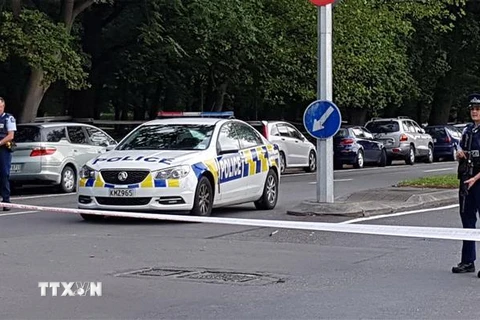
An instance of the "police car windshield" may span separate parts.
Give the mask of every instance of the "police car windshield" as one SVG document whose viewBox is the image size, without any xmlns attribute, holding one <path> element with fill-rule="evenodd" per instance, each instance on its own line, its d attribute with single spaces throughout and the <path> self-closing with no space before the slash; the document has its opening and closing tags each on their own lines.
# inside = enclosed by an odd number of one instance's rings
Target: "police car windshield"
<svg viewBox="0 0 480 320">
<path fill-rule="evenodd" d="M 214 129 L 214 125 L 180 124 L 182 125 L 154 125 L 142 126 L 130 135 L 126 140 L 122 141 L 116 149 L 119 150 L 204 150 L 208 148 Z"/>
</svg>

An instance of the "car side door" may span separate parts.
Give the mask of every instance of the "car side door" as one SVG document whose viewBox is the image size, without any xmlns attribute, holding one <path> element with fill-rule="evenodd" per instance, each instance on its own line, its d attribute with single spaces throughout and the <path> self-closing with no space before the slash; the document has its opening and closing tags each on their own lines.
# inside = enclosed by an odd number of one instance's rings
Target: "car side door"
<svg viewBox="0 0 480 320">
<path fill-rule="evenodd" d="M 311 145 L 308 141 L 293 125 L 289 124 L 285 124 L 287 127 L 292 138 L 294 143 L 292 148 L 294 149 L 294 155 L 296 159 L 296 163 L 301 165 L 308 166 L 309 162 L 309 157 Z"/>
<path fill-rule="evenodd" d="M 81 168 L 87 161 L 98 155 L 97 151 L 89 145 L 87 135 L 85 131 L 82 126 L 78 125 L 67 125 L 67 132 L 68 138 L 71 144 L 72 151 L 72 155 L 76 163 L 77 168 Z"/>
<path fill-rule="evenodd" d="M 281 137 L 280 139 L 282 143 L 281 149 L 284 153 L 286 162 L 287 162 L 287 166 L 298 165 L 298 160 L 296 156 L 295 155 L 295 143 L 294 139 L 290 136 L 290 131 L 286 125 L 282 123 L 278 123 L 280 124 L 277 124 L 278 133 L 279 131 Z"/>
<path fill-rule="evenodd" d="M 244 162 L 243 173 L 243 182 L 248 188 L 247 194 L 250 196 L 257 194 L 263 189 L 268 171 L 268 155 L 266 146 L 263 145 L 263 141 L 259 134 L 249 126 L 240 122 L 235 122 L 234 125 L 240 141 L 241 153 Z"/>
<path fill-rule="evenodd" d="M 219 170 L 218 176 L 219 186 L 219 193 L 220 197 L 219 202 L 224 203 L 235 202 L 239 194 L 243 194 L 247 191 L 248 187 L 242 178 L 243 176 L 243 165 L 244 161 L 240 153 L 240 143 L 232 121 L 223 124 L 220 128 L 216 144 L 217 152 L 217 158 Z"/>
<path fill-rule="evenodd" d="M 428 147 L 429 143 L 431 140 L 431 136 L 427 133 L 426 133 L 424 129 L 419 126 L 416 122 L 412 120 L 411 122 L 413 126 L 415 131 L 416 131 L 419 142 L 417 147 L 422 155 L 428 155 Z"/>
</svg>

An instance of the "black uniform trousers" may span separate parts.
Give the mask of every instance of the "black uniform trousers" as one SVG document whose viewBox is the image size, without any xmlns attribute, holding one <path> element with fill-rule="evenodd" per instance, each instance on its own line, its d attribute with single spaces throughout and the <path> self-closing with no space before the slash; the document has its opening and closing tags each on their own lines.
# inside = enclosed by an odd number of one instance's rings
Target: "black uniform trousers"
<svg viewBox="0 0 480 320">
<path fill-rule="evenodd" d="M 476 182 L 469 190 L 465 202 L 465 208 L 462 214 L 462 198 L 460 195 L 460 214 L 463 228 L 467 228 L 474 229 L 476 228 L 477 215 L 479 211 L 480 207 L 480 182 Z M 474 241 L 463 241 L 461 263 L 473 263 L 476 259 L 476 247 Z M 462 179 L 459 183 L 463 183 Z"/>
<path fill-rule="evenodd" d="M 11 162 L 12 155 L 10 151 L 5 147 L 0 147 L 0 195 L 2 196 L 3 202 L 10 202 L 10 185 L 9 181 Z"/>
</svg>

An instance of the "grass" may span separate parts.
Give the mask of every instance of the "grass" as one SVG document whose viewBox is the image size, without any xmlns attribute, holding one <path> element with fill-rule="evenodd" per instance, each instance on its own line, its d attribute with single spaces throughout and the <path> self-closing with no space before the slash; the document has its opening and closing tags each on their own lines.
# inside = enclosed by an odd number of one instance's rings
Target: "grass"
<svg viewBox="0 0 480 320">
<path fill-rule="evenodd" d="M 398 186 L 407 187 L 430 188 L 458 188 L 459 184 L 459 181 L 456 174 L 450 174 L 448 175 L 431 176 L 415 179 L 409 180 L 405 180 L 398 183 Z"/>
</svg>

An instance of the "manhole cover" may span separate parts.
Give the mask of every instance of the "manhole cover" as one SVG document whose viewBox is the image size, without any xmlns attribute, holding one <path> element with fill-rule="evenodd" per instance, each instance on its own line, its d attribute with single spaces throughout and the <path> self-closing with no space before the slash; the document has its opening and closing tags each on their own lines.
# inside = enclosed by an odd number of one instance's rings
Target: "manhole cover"
<svg viewBox="0 0 480 320">
<path fill-rule="evenodd" d="M 246 273 L 231 271 L 220 270 L 195 269 L 166 268 L 152 267 L 116 274 L 116 276 L 127 277 L 145 278 L 150 277 L 162 277 L 183 280 L 189 280 L 201 282 L 221 284 L 252 285 L 265 285 L 275 283 L 282 283 L 286 281 L 279 277 L 269 275 L 260 273 Z"/>
<path fill-rule="evenodd" d="M 181 278 L 185 278 L 197 280 L 216 281 L 222 282 L 239 283 L 260 279 L 262 275 L 251 274 L 247 274 L 231 272 L 217 272 L 206 271 L 202 272 L 178 276 Z"/>
<path fill-rule="evenodd" d="M 162 268 L 144 268 L 146 269 L 142 269 L 129 272 L 122 273 L 117 275 L 118 276 L 136 276 L 157 277 L 164 277 L 178 275 L 191 272 L 193 271 L 189 270 L 172 269 Z"/>
</svg>

